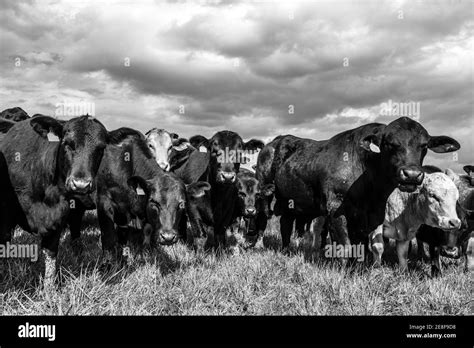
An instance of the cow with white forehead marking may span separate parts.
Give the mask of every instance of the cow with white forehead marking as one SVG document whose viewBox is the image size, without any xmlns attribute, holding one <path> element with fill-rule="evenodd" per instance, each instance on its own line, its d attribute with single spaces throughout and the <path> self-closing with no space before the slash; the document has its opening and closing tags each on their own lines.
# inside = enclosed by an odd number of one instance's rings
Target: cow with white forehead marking
<svg viewBox="0 0 474 348">
<path fill-rule="evenodd" d="M 157 163 L 163 170 L 170 171 L 169 156 L 174 145 L 177 145 L 179 138 L 176 133 L 171 133 L 163 129 L 153 128 L 145 134 L 148 145 Z"/>
<path fill-rule="evenodd" d="M 381 263 L 381 256 L 383 252 L 383 243 L 373 241 L 379 239 L 381 235 L 386 238 L 391 238 L 396 240 L 399 263 L 401 270 L 407 269 L 407 260 L 409 245 L 410 241 L 415 237 L 419 227 L 423 224 L 445 230 L 453 230 L 458 229 L 461 225 L 461 221 L 458 216 L 456 210 L 456 203 L 459 197 L 459 193 L 453 181 L 445 173 L 425 173 L 425 178 L 420 188 L 413 193 L 403 192 L 397 188 L 392 193 L 389 197 L 386 206 L 385 219 L 383 224 L 378 226 L 376 230 L 370 235 L 371 244 L 371 248 L 377 263 Z"/>
</svg>

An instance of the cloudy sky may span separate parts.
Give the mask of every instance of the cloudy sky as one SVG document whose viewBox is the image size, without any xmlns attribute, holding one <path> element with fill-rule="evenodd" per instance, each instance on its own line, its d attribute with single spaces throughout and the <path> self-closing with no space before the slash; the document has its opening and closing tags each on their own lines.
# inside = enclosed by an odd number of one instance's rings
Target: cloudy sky
<svg viewBox="0 0 474 348">
<path fill-rule="evenodd" d="M 239 132 L 243 138 L 257 137 L 267 141 L 279 134 L 290 134 L 317 139 L 325 139 L 341 131 L 371 122 L 388 122 L 399 117 L 394 110 L 387 115 L 385 105 L 408 102 L 414 108 L 406 110 L 423 124 L 432 135 L 451 135 L 463 145 L 457 159 L 451 154 L 428 156 L 425 162 L 458 169 L 464 164 L 474 162 L 473 67 L 474 18 L 471 0 L 379 1 L 225 1 L 196 1 L 188 4 L 183 1 L 30 1 L 2 0 L 0 11 L 0 110 L 18 105 L 31 115 L 38 113 L 54 115 L 60 102 L 94 102 L 96 116 L 110 129 L 127 126 L 144 131 L 156 127 L 172 130 L 185 137 L 198 133 L 210 137 L 216 130 L 229 129 Z"/>
</svg>

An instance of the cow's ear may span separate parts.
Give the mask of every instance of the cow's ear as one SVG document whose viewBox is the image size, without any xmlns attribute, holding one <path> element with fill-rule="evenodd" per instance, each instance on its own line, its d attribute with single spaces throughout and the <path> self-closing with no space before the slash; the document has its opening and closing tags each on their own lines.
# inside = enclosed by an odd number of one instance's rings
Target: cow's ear
<svg viewBox="0 0 474 348">
<path fill-rule="evenodd" d="M 444 153 L 456 151 L 460 149 L 460 144 L 455 140 L 454 139 L 447 136 L 431 136 L 428 144 L 428 148 L 433 151 L 437 153 Z"/>
<path fill-rule="evenodd" d="M 265 145 L 262 140 L 252 139 L 245 143 L 244 144 L 244 150 L 251 151 L 255 151 L 258 149 L 263 149 L 263 148 Z"/>
<path fill-rule="evenodd" d="M 264 196 L 269 196 L 273 194 L 275 190 L 275 185 L 273 184 L 267 184 L 262 187 L 261 192 Z"/>
<path fill-rule="evenodd" d="M 138 131 L 130 128 L 124 127 L 120 128 L 112 131 L 108 133 L 108 143 L 112 145 L 118 145 L 124 141 L 128 139 L 142 139 L 144 136 Z"/>
<path fill-rule="evenodd" d="M 200 146 L 204 146 L 205 148 L 209 148 L 209 139 L 208 139 L 201 135 L 194 135 L 196 136 L 192 136 L 189 140 L 190 144 L 197 149 L 199 149 Z"/>
<path fill-rule="evenodd" d="M 7 133 L 8 131 L 15 123 L 16 122 L 4 119 L 0 119 L 0 133 Z"/>
<path fill-rule="evenodd" d="M 474 165 L 467 165 L 463 167 L 463 170 L 470 176 L 474 174 Z"/>
<path fill-rule="evenodd" d="M 131 176 L 127 181 L 128 186 L 139 196 L 149 196 L 150 192 L 149 186 L 146 180 L 143 178 L 139 176 Z"/>
<path fill-rule="evenodd" d="M 205 195 L 205 191 L 207 191 L 211 189 L 211 187 L 209 183 L 203 181 L 199 181 L 186 186 L 188 194 L 196 198 L 201 197 Z"/>
<path fill-rule="evenodd" d="M 46 139 L 50 139 L 52 132 L 53 137 L 62 138 L 63 134 L 63 126 L 66 121 L 61 121 L 49 116 L 36 116 L 31 119 L 30 122 L 31 127 L 42 137 Z"/>
<path fill-rule="evenodd" d="M 182 151 L 186 149 L 190 146 L 190 144 L 188 140 L 184 138 L 176 138 L 178 139 L 173 139 L 172 145 L 174 150 L 178 151 Z"/>
<path fill-rule="evenodd" d="M 458 175 L 452 169 L 448 168 L 445 170 L 445 174 L 455 183 L 459 181 L 460 179 Z"/>
<path fill-rule="evenodd" d="M 360 146 L 365 150 L 369 152 L 378 153 L 380 153 L 380 141 L 379 136 L 375 135 L 376 134 L 371 134 L 362 139 Z"/>
</svg>

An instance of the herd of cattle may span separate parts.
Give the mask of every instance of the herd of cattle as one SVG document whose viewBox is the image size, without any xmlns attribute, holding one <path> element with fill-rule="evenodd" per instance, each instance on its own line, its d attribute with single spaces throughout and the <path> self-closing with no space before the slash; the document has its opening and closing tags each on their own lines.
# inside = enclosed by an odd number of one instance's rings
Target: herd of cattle
<svg viewBox="0 0 474 348">
<path fill-rule="evenodd" d="M 185 139 L 162 129 L 153 128 L 145 134 L 130 128 L 109 131 L 93 116 L 79 116 L 66 121 L 38 114 L 30 117 L 20 108 L 11 108 L 0 113 L 0 245 L 9 242 L 16 226 L 40 236 L 45 262 L 45 281 L 53 281 L 56 270 L 56 259 L 62 230 L 69 224 L 74 251 L 80 251 L 81 222 L 86 210 L 96 209 L 101 233 L 104 264 L 128 257 L 130 242 L 137 239 L 143 247 L 152 248 L 157 244 L 170 245 L 181 239 L 195 246 L 234 252 L 260 244 L 270 216 L 279 216 L 283 252 L 288 250 L 293 229 L 305 239 L 305 257 L 315 261 L 328 239 L 345 246 L 362 243 L 371 250 L 375 263 L 379 264 L 388 238 L 395 239 L 400 268 L 405 269 L 411 240 L 417 237 L 420 255 L 426 258 L 422 242 L 429 245 L 433 276 L 441 273 L 439 255 L 455 258 L 465 255 L 467 269 L 472 269 L 474 202 L 474 166 L 464 166 L 467 175 L 458 175 L 451 171 L 423 165 L 423 160 L 428 150 L 443 153 L 459 150 L 461 144 L 447 136 L 431 136 L 421 124 L 404 116 L 388 124 L 372 123 L 340 133 L 327 140 L 319 141 L 288 135 L 278 136 L 267 144 L 255 139 L 246 142 L 234 131 L 221 131 L 208 138 L 198 135 Z M 240 167 L 248 161 L 247 154 L 260 150 L 254 172 Z M 244 231 L 245 243 L 238 245 L 235 230 Z"/>
</svg>

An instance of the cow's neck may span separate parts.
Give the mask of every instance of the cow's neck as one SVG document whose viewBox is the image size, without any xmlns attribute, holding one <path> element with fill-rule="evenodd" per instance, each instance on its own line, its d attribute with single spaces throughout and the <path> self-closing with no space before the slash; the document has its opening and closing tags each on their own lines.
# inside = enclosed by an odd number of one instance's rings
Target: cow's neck
<svg viewBox="0 0 474 348">
<path fill-rule="evenodd" d="M 391 177 L 388 175 L 387 171 L 382 168 L 380 161 L 376 161 L 373 165 L 366 167 L 366 183 L 365 181 L 366 191 L 367 195 L 370 196 L 373 201 L 372 203 L 383 204 L 384 207 L 388 198 L 397 186 L 393 181 Z"/>
<path fill-rule="evenodd" d="M 46 151 L 43 151 L 41 164 L 42 168 L 38 173 L 54 173 L 50 182 L 48 179 L 48 185 L 58 186 L 62 191 L 65 186 L 66 175 L 61 167 L 60 152 L 60 143 L 48 143 L 46 146 Z"/>
</svg>

